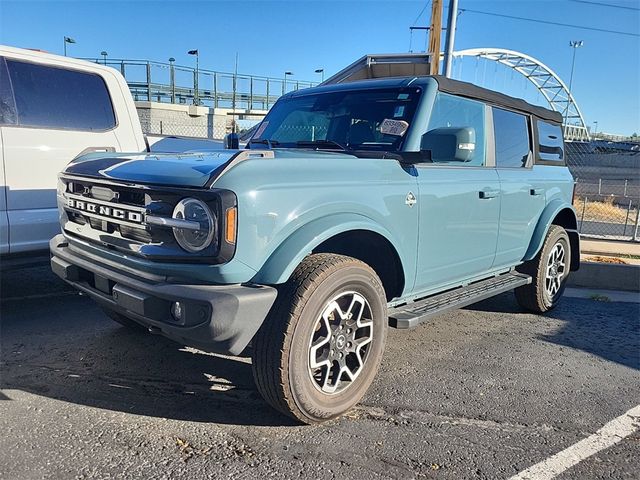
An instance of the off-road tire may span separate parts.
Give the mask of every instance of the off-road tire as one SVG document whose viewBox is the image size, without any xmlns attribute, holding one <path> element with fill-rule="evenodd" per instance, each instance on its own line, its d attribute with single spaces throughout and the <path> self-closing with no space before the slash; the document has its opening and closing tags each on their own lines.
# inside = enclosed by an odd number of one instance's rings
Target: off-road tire
<svg viewBox="0 0 640 480">
<path fill-rule="evenodd" d="M 349 410 L 363 397 L 378 370 L 386 341 L 388 317 L 385 292 L 378 276 L 368 265 L 351 257 L 325 253 L 311 255 L 304 259 L 287 282 L 278 288 L 278 297 L 267 318 L 253 340 L 252 359 L 254 380 L 260 393 L 269 404 L 277 410 L 303 423 L 309 424 L 318 423 L 337 417 Z M 323 391 L 324 386 L 315 384 L 311 374 L 311 348 L 313 337 L 318 331 L 317 324 L 333 299 L 341 296 L 343 292 L 356 293 L 367 301 L 371 318 L 371 341 L 359 374 L 343 390 L 328 394 Z"/>
<path fill-rule="evenodd" d="M 128 328 L 141 332 L 146 331 L 146 328 L 140 324 L 122 314 L 119 313 L 107 307 L 101 307 L 103 311 L 109 318 L 118 323 Z"/>
<path fill-rule="evenodd" d="M 515 295 L 518 302 L 523 308 L 536 313 L 544 313 L 556 307 L 562 297 L 570 270 L 571 258 L 571 244 L 567 233 L 564 228 L 552 224 L 549 229 L 543 245 L 536 257 L 517 267 L 517 271 L 530 275 L 533 279 L 530 284 L 515 289 Z M 560 280 L 560 285 L 557 291 L 552 296 L 548 291 L 546 286 L 547 276 L 547 269 L 551 254 L 559 243 L 564 250 L 564 270 Z"/>
</svg>

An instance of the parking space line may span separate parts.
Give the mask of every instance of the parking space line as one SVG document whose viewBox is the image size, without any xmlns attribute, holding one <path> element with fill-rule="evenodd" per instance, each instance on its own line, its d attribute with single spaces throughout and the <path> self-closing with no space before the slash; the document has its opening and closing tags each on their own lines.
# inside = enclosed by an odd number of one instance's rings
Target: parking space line
<svg viewBox="0 0 640 480">
<path fill-rule="evenodd" d="M 604 449 L 611 447 L 636 431 L 640 428 L 640 404 L 608 423 L 592 435 L 539 463 L 534 465 L 514 476 L 509 480 L 542 480 L 551 479 L 580 462 Z"/>
</svg>

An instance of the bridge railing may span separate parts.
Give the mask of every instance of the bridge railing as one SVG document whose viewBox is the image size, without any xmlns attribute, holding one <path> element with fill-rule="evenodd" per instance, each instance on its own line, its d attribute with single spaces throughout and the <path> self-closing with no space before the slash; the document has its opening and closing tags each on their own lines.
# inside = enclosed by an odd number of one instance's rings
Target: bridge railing
<svg viewBox="0 0 640 480">
<path fill-rule="evenodd" d="M 125 77 L 135 100 L 182 104 L 194 104 L 216 108 L 239 108 L 251 110 L 268 110 L 280 96 L 287 92 L 315 86 L 317 82 L 252 75 L 238 74 L 201 69 L 169 63 L 141 60 L 84 58 L 90 61 L 117 69 Z"/>
</svg>

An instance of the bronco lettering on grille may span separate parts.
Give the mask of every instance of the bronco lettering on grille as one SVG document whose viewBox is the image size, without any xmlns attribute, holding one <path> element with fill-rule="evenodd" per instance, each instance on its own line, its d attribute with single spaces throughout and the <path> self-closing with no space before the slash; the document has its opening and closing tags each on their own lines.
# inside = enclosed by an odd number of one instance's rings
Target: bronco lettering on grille
<svg viewBox="0 0 640 480">
<path fill-rule="evenodd" d="M 139 212 L 108 206 L 98 204 L 83 200 L 79 200 L 74 198 L 67 198 L 67 206 L 73 209 L 100 216 L 142 224 L 143 222 L 143 214 Z"/>
</svg>

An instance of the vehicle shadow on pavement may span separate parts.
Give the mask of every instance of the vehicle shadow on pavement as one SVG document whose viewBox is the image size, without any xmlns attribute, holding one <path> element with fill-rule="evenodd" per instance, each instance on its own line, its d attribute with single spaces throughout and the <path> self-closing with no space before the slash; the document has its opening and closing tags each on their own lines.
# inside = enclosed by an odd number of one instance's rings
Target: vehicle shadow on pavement
<svg viewBox="0 0 640 480">
<path fill-rule="evenodd" d="M 293 421 L 270 408 L 255 389 L 249 358 L 220 356 L 185 347 L 162 337 L 128 329 L 113 322 L 89 299 L 76 295 L 56 295 L 48 297 L 32 296 L 24 300 L 4 298 L 1 305 L 2 319 L 0 388 L 20 390 L 68 402 L 121 412 L 188 421 L 248 425 L 296 425 Z"/>
<path fill-rule="evenodd" d="M 640 371 L 640 307 L 637 303 L 605 302 L 590 299 L 572 298 L 570 309 L 566 302 L 561 302 L 557 308 L 547 314 L 548 317 L 565 321 L 564 326 L 554 334 L 541 336 L 546 341 L 584 351 L 598 356 L 605 359 Z"/>
<path fill-rule="evenodd" d="M 564 298 L 554 310 L 539 316 L 542 322 L 545 318 L 559 321 L 558 326 L 552 334 L 538 335 L 539 339 L 559 345 L 581 350 L 619 364 L 636 369 L 640 369 L 640 305 L 636 303 L 598 301 L 593 299 L 571 298 L 571 302 Z M 466 309 L 514 314 L 534 315 L 519 306 L 512 292 L 508 292 L 467 307 Z"/>
</svg>

